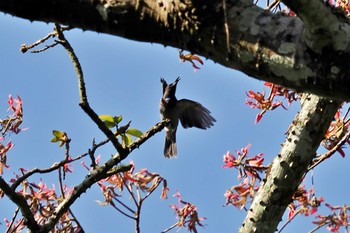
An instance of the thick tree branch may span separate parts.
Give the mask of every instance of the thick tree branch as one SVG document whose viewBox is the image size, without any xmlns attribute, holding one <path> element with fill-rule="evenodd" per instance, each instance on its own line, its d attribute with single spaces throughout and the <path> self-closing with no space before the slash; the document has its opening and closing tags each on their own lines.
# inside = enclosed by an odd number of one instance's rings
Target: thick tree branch
<svg viewBox="0 0 350 233">
<path fill-rule="evenodd" d="M 23 196 L 16 193 L 6 182 L 1 176 L 0 179 L 0 186 L 1 192 L 2 192 L 13 202 L 19 207 L 24 218 L 25 218 L 27 227 L 33 232 L 40 232 L 40 227 L 37 223 L 34 217 L 26 200 Z"/>
<path fill-rule="evenodd" d="M 265 179 L 255 197 L 244 222 L 239 232 L 244 233 L 252 232 L 259 233 L 267 233 L 274 232 L 286 209 L 291 200 L 292 196 L 295 192 L 300 184 L 304 175 L 308 171 L 308 167 L 316 154 L 316 151 L 320 144 L 328 127 L 340 105 L 340 101 L 332 101 L 312 95 L 304 95 L 302 101 L 302 108 L 293 121 L 292 125 L 289 130 L 287 139 L 285 141 L 280 152 L 273 161 Z"/>
<path fill-rule="evenodd" d="M 246 0 L 226 0 L 224 8 L 221 0 L 200 1 L 196 0 L 161 0 L 157 1 L 151 0 L 138 1 L 131 0 L 7 0 L 0 2 L 0 11 L 31 20 L 60 23 L 83 29 L 111 34 L 135 40 L 162 44 L 188 50 L 206 57 L 225 66 L 239 70 L 255 78 L 272 82 L 303 92 L 307 92 L 348 101 L 350 100 L 350 73 L 346 61 L 350 60 L 349 41 L 349 24 L 324 5 L 323 1 L 315 0 L 305 2 L 300 0 L 296 1 L 284 0 L 286 4 L 291 6 L 293 10 L 300 9 L 300 15 L 305 24 L 298 18 L 271 13 L 253 5 L 252 1 Z M 324 38 L 331 36 L 332 40 L 320 40 L 320 35 L 326 26 Z M 314 14 L 318 14 L 316 19 L 323 19 L 321 24 L 313 23 Z M 324 16 L 316 10 L 320 9 L 332 17 Z M 334 42 L 334 46 L 329 47 L 329 41 Z M 230 41 L 227 48 L 227 37 Z M 309 9 L 313 7 L 320 7 L 315 9 Z"/>
<path fill-rule="evenodd" d="M 325 1 L 317 0 L 310 0 L 306 1 L 300 0 L 282 0 L 287 5 L 303 20 L 305 27 L 305 36 L 308 46 L 315 51 L 320 53 L 327 47 L 332 47 L 336 51 L 349 51 L 349 43 L 350 27 L 348 23 L 349 21 L 341 11 L 329 6 L 327 6 Z"/>
</svg>

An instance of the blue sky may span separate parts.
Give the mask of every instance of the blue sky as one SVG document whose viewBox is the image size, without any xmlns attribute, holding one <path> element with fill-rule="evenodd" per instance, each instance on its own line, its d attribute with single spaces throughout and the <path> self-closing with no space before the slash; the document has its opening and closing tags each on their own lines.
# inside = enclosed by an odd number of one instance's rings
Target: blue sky
<svg viewBox="0 0 350 233">
<path fill-rule="evenodd" d="M 184 200 L 197 205 L 199 215 L 207 218 L 204 229 L 199 229 L 200 232 L 236 232 L 245 216 L 245 212 L 231 206 L 223 207 L 225 200 L 223 195 L 226 189 L 237 184 L 237 171 L 233 169 L 223 169 L 222 156 L 229 150 L 233 152 L 251 143 L 250 155 L 265 153 L 265 164 L 269 163 L 279 151 L 289 125 L 299 108 L 298 104 L 288 107 L 288 111 L 281 109 L 266 114 L 259 124 L 253 124 L 258 110 L 251 109 L 244 104 L 247 90 L 263 90 L 263 82 L 252 79 L 241 73 L 204 59 L 204 65 L 195 74 L 190 63 L 179 63 L 178 49 L 155 44 L 136 42 L 112 36 L 75 29 L 65 34 L 80 60 L 85 76 L 88 97 L 92 108 L 99 114 L 122 115 L 125 123 L 132 120 L 132 127 L 145 131 L 159 121 L 159 102 L 161 95 L 160 77 L 165 78 L 169 82 L 173 82 L 178 76 L 182 77 L 177 89 L 177 99 L 186 98 L 200 102 L 211 111 L 217 121 L 213 127 L 205 131 L 198 129 L 184 129 L 180 127 L 177 134 L 178 158 L 169 160 L 163 157 L 164 132 L 157 134 L 128 157 L 125 162 L 132 160 L 136 163 L 136 170 L 147 167 L 150 171 L 157 172 L 167 179 L 170 190 L 169 200 L 159 200 L 160 190 L 156 191 L 145 203 L 141 218 L 141 232 L 160 232 L 176 222 L 175 215 L 168 205 L 178 201 L 170 196 L 179 190 Z M 78 106 L 79 100 L 76 76 L 72 65 L 64 49 L 59 46 L 39 54 L 21 54 L 19 50 L 21 43 L 29 44 L 48 34 L 53 28 L 53 24 L 34 23 L 7 15 L 0 14 L 0 64 L 1 74 L 0 97 L 0 115 L 6 116 L 8 94 L 21 96 L 24 103 L 24 120 L 23 127 L 30 127 L 27 131 L 11 137 L 15 146 L 8 154 L 8 159 L 11 169 L 5 171 L 4 178 L 10 179 L 20 166 L 30 169 L 36 167 L 45 168 L 62 159 L 65 152 L 50 141 L 53 129 L 66 131 L 71 139 L 71 155 L 76 156 L 86 152 L 95 138 L 97 142 L 104 139 L 103 135 Z M 134 232 L 134 223 L 109 207 L 99 207 L 95 200 L 104 200 L 96 184 L 79 198 L 72 208 L 87 232 L 107 231 Z M 315 172 L 316 193 L 334 205 L 349 203 L 349 190 L 345 176 L 348 169 L 348 156 L 344 159 L 337 153 L 333 158 L 318 167 Z M 313 218 L 298 217 L 283 232 L 307 232 L 315 226 L 310 223 Z M 75 172 L 67 177 L 66 184 L 77 185 L 86 175 L 86 170 L 78 163 L 73 164 Z M 5 198 L 0 203 L 0 219 L 12 217 L 15 206 Z M 46 176 L 35 176 L 33 180 L 38 181 L 41 177 L 48 185 L 56 184 L 57 173 Z M 102 161 L 107 160 L 115 152 L 111 146 L 107 146 L 97 152 L 102 155 Z M 308 189 L 311 188 L 309 175 L 305 180 Z M 124 200 L 129 201 L 128 194 Z M 6 229 L 2 224 L 0 230 Z"/>
</svg>

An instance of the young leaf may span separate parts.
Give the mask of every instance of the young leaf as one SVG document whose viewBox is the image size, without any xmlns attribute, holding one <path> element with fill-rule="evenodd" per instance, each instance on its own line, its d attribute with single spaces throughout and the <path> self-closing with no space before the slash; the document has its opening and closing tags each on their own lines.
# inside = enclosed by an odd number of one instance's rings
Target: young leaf
<svg viewBox="0 0 350 233">
<path fill-rule="evenodd" d="M 114 117 L 114 121 L 117 125 L 118 124 L 122 121 L 122 118 L 123 120 L 122 115 L 118 115 L 120 116 L 116 116 Z"/>
<path fill-rule="evenodd" d="M 100 115 L 99 117 L 105 124 L 108 128 L 112 128 L 116 126 L 117 123 L 115 121 L 113 116 L 109 115 Z"/>
<path fill-rule="evenodd" d="M 140 137 L 142 134 L 143 133 L 139 130 L 134 128 L 129 128 L 126 132 L 126 133 L 135 137 Z"/>
<path fill-rule="evenodd" d="M 55 137 L 60 139 L 64 136 L 64 132 L 56 130 L 53 130 L 52 132 Z"/>
<path fill-rule="evenodd" d="M 51 142 L 60 142 L 59 148 L 60 147 L 61 147 L 67 142 L 68 138 L 66 133 L 62 131 L 54 130 L 52 132 L 54 136 L 51 140 Z"/>
<path fill-rule="evenodd" d="M 64 132 L 56 130 L 53 130 L 52 133 L 54 136 L 51 140 L 51 142 L 57 142 L 61 140 L 64 135 Z"/>
<path fill-rule="evenodd" d="M 125 147 L 129 146 L 132 142 L 132 140 L 131 136 L 124 134 L 121 135 L 122 139 L 122 145 Z"/>
<path fill-rule="evenodd" d="M 60 141 L 59 138 L 55 137 L 54 136 L 51 140 L 51 142 L 56 142 Z"/>
</svg>

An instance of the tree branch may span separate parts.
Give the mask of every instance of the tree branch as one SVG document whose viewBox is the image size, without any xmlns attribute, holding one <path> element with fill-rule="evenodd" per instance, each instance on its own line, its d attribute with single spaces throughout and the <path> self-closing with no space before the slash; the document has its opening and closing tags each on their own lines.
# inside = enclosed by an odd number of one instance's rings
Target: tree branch
<svg viewBox="0 0 350 233">
<path fill-rule="evenodd" d="M 333 154 L 337 152 L 338 149 L 342 149 L 340 148 L 349 140 L 350 136 L 350 131 L 348 131 L 341 139 L 333 148 L 329 150 L 325 153 L 316 157 L 309 166 L 308 169 L 309 170 L 313 169 L 321 163 L 332 156 Z"/>
<path fill-rule="evenodd" d="M 0 178 L 0 188 L 3 193 L 13 202 L 20 208 L 23 217 L 25 218 L 27 227 L 33 232 L 40 232 L 40 227 L 37 223 L 30 209 L 30 207 L 27 203 L 26 199 L 21 195 L 17 194 L 6 182 L 1 176 Z"/>
<path fill-rule="evenodd" d="M 319 0 L 308 1 L 308 5 L 301 0 L 295 1 L 284 0 L 284 4 L 291 6 L 293 10 L 300 9 L 300 15 L 305 24 L 298 18 L 271 13 L 256 6 L 249 0 L 226 0 L 224 8 L 221 0 L 202 1 L 196 0 L 188 0 L 184 2 L 179 0 L 162 0 L 158 1 L 150 0 L 139 1 L 131 0 L 68 0 L 9 0 L 0 2 L 0 11 L 20 17 L 47 22 L 56 22 L 78 28 L 111 34 L 134 40 L 156 43 L 188 50 L 228 67 L 239 70 L 255 78 L 275 83 L 295 90 L 299 92 L 306 92 L 347 101 L 350 101 L 350 73 L 346 61 L 350 60 L 350 52 L 349 48 L 350 36 L 349 24 L 337 16 Z M 331 40 L 320 39 L 321 29 L 325 29 L 327 33 L 322 38 L 330 36 Z M 316 19 L 323 19 L 323 23 L 318 25 L 317 21 L 313 21 L 314 14 L 318 14 Z M 318 50 L 331 42 L 335 44 L 325 50 Z M 321 10 L 331 17 L 322 15 L 317 9 Z M 227 47 L 227 40 L 229 36 L 229 47 Z M 311 9 L 315 6 L 322 8 Z"/>
<path fill-rule="evenodd" d="M 119 154 L 124 154 L 125 149 L 118 141 L 111 130 L 110 130 L 93 110 L 90 106 L 87 97 L 84 78 L 82 69 L 79 60 L 69 42 L 65 37 L 62 31 L 60 26 L 56 23 L 55 30 L 58 36 L 59 42 L 66 50 L 75 68 L 78 80 L 79 92 L 80 97 L 80 101 L 79 105 L 84 111 L 95 123 L 98 127 L 107 137 L 111 142 Z"/>
<path fill-rule="evenodd" d="M 303 176 L 307 171 L 309 165 L 314 157 L 319 146 L 333 118 L 341 103 L 337 101 L 332 101 L 312 95 L 304 95 L 302 99 L 302 108 L 295 118 L 288 132 L 288 136 L 283 144 L 280 152 L 273 161 L 270 169 L 256 195 L 239 232 L 244 233 L 252 232 L 253 228 L 255 233 L 263 233 L 274 232 L 286 209 L 291 200 L 292 196 L 295 192 L 300 184 Z"/>
<path fill-rule="evenodd" d="M 109 171 L 116 165 L 118 164 L 129 155 L 132 151 L 140 146 L 149 139 L 156 133 L 161 131 L 169 123 L 168 119 L 156 124 L 156 125 L 146 132 L 141 136 L 139 141 L 136 143 L 137 140 L 128 147 L 125 154 L 121 155 L 115 155 L 110 159 L 102 165 L 95 168 L 79 185 L 75 186 L 74 190 L 71 195 L 62 201 L 56 209 L 55 211 L 47 222 L 47 223 L 42 226 L 43 232 L 49 232 L 53 228 L 60 218 L 70 207 L 76 200 L 82 194 L 94 184 L 98 181 L 105 178 L 110 175 Z"/>
</svg>

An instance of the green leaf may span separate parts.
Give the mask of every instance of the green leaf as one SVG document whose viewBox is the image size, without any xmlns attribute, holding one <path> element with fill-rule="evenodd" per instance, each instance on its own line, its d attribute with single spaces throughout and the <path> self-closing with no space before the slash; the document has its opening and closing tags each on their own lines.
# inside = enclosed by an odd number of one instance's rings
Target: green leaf
<svg viewBox="0 0 350 233">
<path fill-rule="evenodd" d="M 100 115 L 99 117 L 105 124 L 108 128 L 112 128 L 116 126 L 116 124 L 114 120 L 113 116 L 109 115 Z"/>
<path fill-rule="evenodd" d="M 64 136 L 64 132 L 56 130 L 53 130 L 52 132 L 55 137 L 60 139 Z"/>
<path fill-rule="evenodd" d="M 122 139 L 122 145 L 125 147 L 129 146 L 132 142 L 132 140 L 131 136 L 123 134 L 121 135 Z"/>
<path fill-rule="evenodd" d="M 129 128 L 126 132 L 126 133 L 136 137 L 140 137 L 142 134 L 143 133 L 139 130 L 134 128 Z"/>
<path fill-rule="evenodd" d="M 61 147 L 65 144 L 67 140 L 67 136 L 65 132 L 56 130 L 53 130 L 52 132 L 54 136 L 51 140 L 51 142 L 56 143 L 56 142 L 60 142 L 59 148 L 60 147 Z"/>
<path fill-rule="evenodd" d="M 57 142 L 61 141 L 62 137 L 63 139 L 64 133 L 64 132 L 56 130 L 53 130 L 52 133 L 54 136 L 51 140 L 51 142 Z"/>
<path fill-rule="evenodd" d="M 60 139 L 56 137 L 53 137 L 51 140 L 51 142 L 56 142 L 60 141 Z"/>
<path fill-rule="evenodd" d="M 114 118 L 110 115 L 100 115 L 99 118 L 104 121 L 114 122 Z"/>
<path fill-rule="evenodd" d="M 59 147 L 62 147 L 66 142 L 65 141 L 61 141 Z"/>
<path fill-rule="evenodd" d="M 118 124 L 122 121 L 123 118 L 122 115 L 118 115 L 120 116 L 116 116 L 114 117 L 114 121 L 117 125 Z"/>
</svg>

